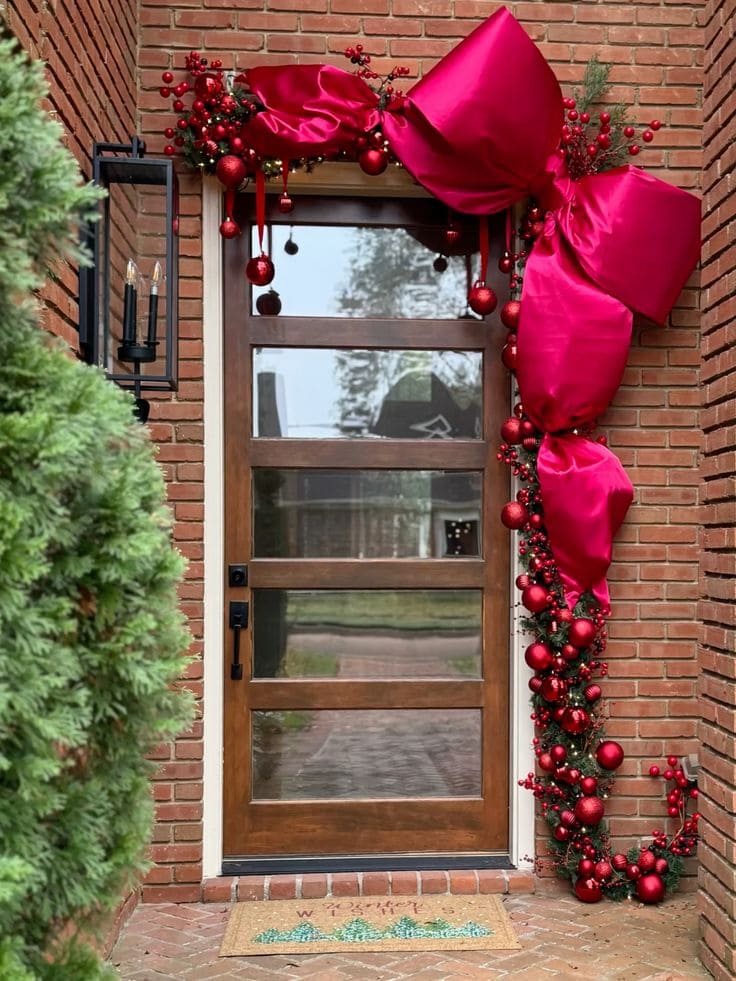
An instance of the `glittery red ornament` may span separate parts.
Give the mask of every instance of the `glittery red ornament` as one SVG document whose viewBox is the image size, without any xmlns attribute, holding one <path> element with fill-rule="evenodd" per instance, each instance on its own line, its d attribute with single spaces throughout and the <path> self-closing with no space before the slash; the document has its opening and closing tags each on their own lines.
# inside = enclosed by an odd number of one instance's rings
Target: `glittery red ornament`
<svg viewBox="0 0 736 981">
<path fill-rule="evenodd" d="M 520 300 L 509 300 L 502 306 L 500 314 L 500 318 L 503 324 L 510 330 L 515 330 L 518 328 L 521 306 Z"/>
<path fill-rule="evenodd" d="M 574 646 L 578 648 L 585 648 L 591 644 L 596 634 L 596 626 L 592 620 L 585 618 L 574 618 L 570 624 L 568 634 L 568 641 Z"/>
<path fill-rule="evenodd" d="M 275 270 L 271 260 L 266 254 L 261 255 L 250 259 L 246 267 L 246 276 L 251 283 L 256 286 L 267 286 L 273 279 L 275 274 Z"/>
<path fill-rule="evenodd" d="M 484 316 L 493 312 L 497 305 L 497 297 L 495 293 L 491 288 L 487 286 L 483 280 L 479 280 L 474 283 L 468 295 L 468 304 L 473 311 L 478 314 Z"/>
<path fill-rule="evenodd" d="M 541 690 L 542 682 L 542 678 L 534 674 L 528 681 L 528 686 L 531 691 L 536 694 Z"/>
<path fill-rule="evenodd" d="M 222 84 L 215 76 L 208 74 L 202 74 L 197 77 L 194 84 L 194 89 L 198 98 L 204 100 L 210 100 L 222 90 Z"/>
<path fill-rule="evenodd" d="M 636 887 L 637 896 L 643 903 L 650 904 L 655 904 L 660 902 L 664 899 L 666 887 L 663 879 L 655 873 L 651 873 L 642 876 L 637 882 Z"/>
<path fill-rule="evenodd" d="M 507 274 L 511 272 L 513 268 L 513 260 L 509 252 L 504 252 L 503 256 L 499 259 L 498 266 L 500 272 Z"/>
<path fill-rule="evenodd" d="M 657 857 L 650 849 L 646 849 L 641 851 L 637 859 L 637 863 L 642 873 L 647 873 L 655 871 Z"/>
<path fill-rule="evenodd" d="M 500 430 L 503 441 L 511 445 L 516 445 L 520 443 L 522 439 L 521 427 L 522 425 L 521 420 L 514 416 L 512 416 L 503 423 Z"/>
<path fill-rule="evenodd" d="M 666 874 L 669 869 L 668 861 L 662 857 L 656 859 L 654 870 L 658 875 L 662 875 Z"/>
<path fill-rule="evenodd" d="M 537 584 L 532 584 L 522 591 L 521 600 L 526 609 L 533 613 L 537 613 L 547 608 L 548 604 L 547 597 L 548 594 L 545 588 Z"/>
<path fill-rule="evenodd" d="M 549 669 L 552 663 L 553 657 L 551 648 L 545 642 L 535 642 L 527 647 L 524 657 L 527 664 L 534 671 L 541 672 Z"/>
<path fill-rule="evenodd" d="M 282 306 L 279 294 L 275 290 L 269 289 L 266 293 L 259 295 L 256 301 L 256 308 L 259 313 L 264 316 L 276 316 L 281 312 Z"/>
<path fill-rule="evenodd" d="M 287 214 L 294 210 L 294 204 L 292 198 L 285 192 L 280 195 L 278 206 L 279 213 Z"/>
<path fill-rule="evenodd" d="M 609 879 L 613 876 L 613 869 L 611 863 L 606 860 L 601 860 L 596 863 L 594 872 L 595 878 L 599 881 L 605 881 Z"/>
<path fill-rule="evenodd" d="M 628 864 L 626 855 L 622 853 L 617 853 L 612 856 L 611 863 L 615 870 L 621 872 L 625 870 Z"/>
<path fill-rule="evenodd" d="M 503 348 L 501 354 L 501 360 L 505 367 L 510 371 L 515 371 L 517 364 L 517 344 L 509 342 Z"/>
<path fill-rule="evenodd" d="M 226 239 L 232 239 L 237 237 L 241 234 L 241 230 L 238 224 L 230 218 L 226 218 L 220 225 L 219 230 L 221 236 Z"/>
<path fill-rule="evenodd" d="M 624 757 L 624 751 L 620 744 L 614 741 L 608 740 L 600 743 L 596 749 L 595 754 L 596 760 L 603 769 L 610 770 L 617 769 L 623 761 Z"/>
<path fill-rule="evenodd" d="M 576 802 L 574 810 L 575 816 L 583 825 L 590 826 L 596 826 L 602 819 L 605 812 L 603 801 L 598 796 L 583 796 Z"/>
<path fill-rule="evenodd" d="M 552 702 L 560 702 L 564 697 L 567 690 L 567 685 L 565 680 L 555 675 L 553 675 L 544 679 L 540 692 L 545 701 Z"/>
<path fill-rule="evenodd" d="M 576 896 L 580 901 L 588 903 L 598 903 L 602 898 L 602 890 L 600 884 L 593 878 L 585 878 L 581 877 L 576 880 L 574 887 L 574 892 Z"/>
<path fill-rule="evenodd" d="M 384 151 L 374 148 L 369 148 L 360 153 L 358 160 L 361 169 L 367 174 L 371 176 L 375 176 L 379 175 L 385 171 L 388 165 L 388 156 Z"/>
<path fill-rule="evenodd" d="M 602 688 L 597 684 L 590 684 L 584 690 L 584 697 L 589 703 L 593 703 L 599 700 L 602 694 Z"/>
<path fill-rule="evenodd" d="M 506 504 L 501 511 L 501 521 L 507 529 L 516 530 L 521 529 L 528 521 L 529 515 L 526 507 L 518 502 L 513 501 Z"/>
<path fill-rule="evenodd" d="M 570 734 L 577 735 L 585 732 L 590 724 L 590 717 L 587 711 L 581 708 L 576 708 L 568 707 L 564 711 L 561 721 L 561 725 L 564 730 Z"/>
<path fill-rule="evenodd" d="M 236 188 L 242 184 L 247 175 L 247 170 L 246 165 L 242 158 L 229 153 L 219 159 L 216 166 L 216 175 L 219 181 L 227 188 Z"/>
<path fill-rule="evenodd" d="M 581 779 L 580 783 L 580 787 L 584 795 L 590 796 L 596 793 L 598 788 L 598 781 L 595 777 L 587 776 Z"/>
</svg>

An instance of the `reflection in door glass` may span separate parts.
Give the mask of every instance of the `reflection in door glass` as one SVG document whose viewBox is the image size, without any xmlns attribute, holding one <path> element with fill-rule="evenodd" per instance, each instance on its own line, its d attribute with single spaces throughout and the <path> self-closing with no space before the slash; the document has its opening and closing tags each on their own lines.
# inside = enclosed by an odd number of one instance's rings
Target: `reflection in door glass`
<svg viewBox="0 0 736 981">
<path fill-rule="evenodd" d="M 467 309 L 467 265 L 477 269 L 477 261 L 472 254 L 476 243 L 468 242 L 468 255 L 453 255 L 434 267 L 444 245 L 442 228 L 365 227 L 309 225 L 290 226 L 275 224 L 268 227 L 272 237 L 272 254 L 277 257 L 275 278 L 269 287 L 279 293 L 282 316 L 400 319 L 479 319 Z M 253 289 L 251 315 L 259 315 L 255 304 L 259 294 L 267 291 Z M 251 243 L 252 254 L 258 255 L 257 233 L 254 228 Z M 286 253 L 284 247 L 288 241 L 292 243 Z"/>
<path fill-rule="evenodd" d="M 286 558 L 442 558 L 448 556 L 478 557 L 480 553 L 481 475 L 473 471 L 343 470 L 281 470 L 253 469 L 253 502 L 254 554 L 259 557 Z"/>
<path fill-rule="evenodd" d="M 481 438 L 482 353 L 471 351 L 324 349 L 274 347 L 254 349 L 253 424 L 256 437 L 323 438 L 392 438 L 425 439 Z"/>
<path fill-rule="evenodd" d="M 481 710 L 474 709 L 385 710 L 298 711 L 252 711 L 253 780 L 252 795 L 255 800 L 478 797 L 481 791 Z"/>
<path fill-rule="evenodd" d="M 481 651 L 482 593 L 478 590 L 433 589 L 429 590 L 255 590 L 253 594 L 254 678 L 329 678 L 334 679 L 443 678 L 454 679 L 481 677 Z"/>
</svg>

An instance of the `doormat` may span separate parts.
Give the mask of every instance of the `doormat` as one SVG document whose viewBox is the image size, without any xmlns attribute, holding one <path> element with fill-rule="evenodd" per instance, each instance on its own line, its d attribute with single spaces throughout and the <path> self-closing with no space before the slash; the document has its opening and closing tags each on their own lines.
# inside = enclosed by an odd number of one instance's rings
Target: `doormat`
<svg viewBox="0 0 736 981">
<path fill-rule="evenodd" d="M 450 896 L 328 898 L 315 900 L 298 900 L 252 901 L 235 904 L 231 912 L 219 956 L 345 952 L 358 949 L 369 952 L 392 951 L 521 949 L 499 896 Z"/>
</svg>

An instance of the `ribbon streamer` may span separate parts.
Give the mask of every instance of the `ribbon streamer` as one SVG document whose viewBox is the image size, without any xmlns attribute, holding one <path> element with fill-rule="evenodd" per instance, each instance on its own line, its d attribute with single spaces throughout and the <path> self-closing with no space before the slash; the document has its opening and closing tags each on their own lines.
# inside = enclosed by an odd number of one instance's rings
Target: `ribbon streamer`
<svg viewBox="0 0 736 981">
<path fill-rule="evenodd" d="M 400 100 L 379 113 L 377 96 L 359 77 L 332 66 L 314 65 L 254 68 L 246 72 L 249 87 L 266 108 L 248 124 L 248 140 L 259 154 L 288 159 L 335 155 L 380 122 L 395 154 L 417 181 L 453 210 L 481 216 L 500 211 L 531 195 L 545 212 L 545 228 L 526 262 L 518 337 L 517 378 L 525 411 L 544 436 L 537 461 L 547 530 L 570 606 L 583 592 L 592 591 L 606 608 L 609 602 L 605 576 L 611 557 L 612 540 L 634 494 L 617 458 L 606 448 L 576 435 L 559 435 L 581 426 L 590 427 L 612 400 L 625 368 L 634 312 L 663 323 L 700 256 L 700 203 L 696 197 L 628 165 L 572 182 L 558 148 L 563 118 L 562 93 L 551 68 L 515 18 L 502 7 L 452 50 Z"/>
</svg>

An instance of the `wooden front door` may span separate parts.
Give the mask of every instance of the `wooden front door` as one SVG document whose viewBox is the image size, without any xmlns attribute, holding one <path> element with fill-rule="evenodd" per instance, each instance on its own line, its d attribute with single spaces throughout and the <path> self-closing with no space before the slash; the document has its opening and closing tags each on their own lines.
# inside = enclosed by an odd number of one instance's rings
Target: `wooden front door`
<svg viewBox="0 0 736 981">
<path fill-rule="evenodd" d="M 269 206 L 268 226 L 281 312 L 258 313 L 255 301 L 268 290 L 249 289 L 243 270 L 254 246 L 248 199 L 243 195 L 237 220 L 251 231 L 225 245 L 226 564 L 247 566 L 247 586 L 226 572 L 225 640 L 224 848 L 226 857 L 505 852 L 508 844 L 508 541 L 497 516 L 508 494 L 504 470 L 495 459 L 497 426 L 507 413 L 509 388 L 499 358 L 503 329 L 467 313 L 467 274 L 477 269 L 477 256 L 440 259 L 447 210 L 432 201 L 300 198 L 294 214 L 285 217 Z M 459 251 L 474 252 L 475 222 L 466 223 Z M 236 641 L 243 673 L 231 668 Z"/>
</svg>

